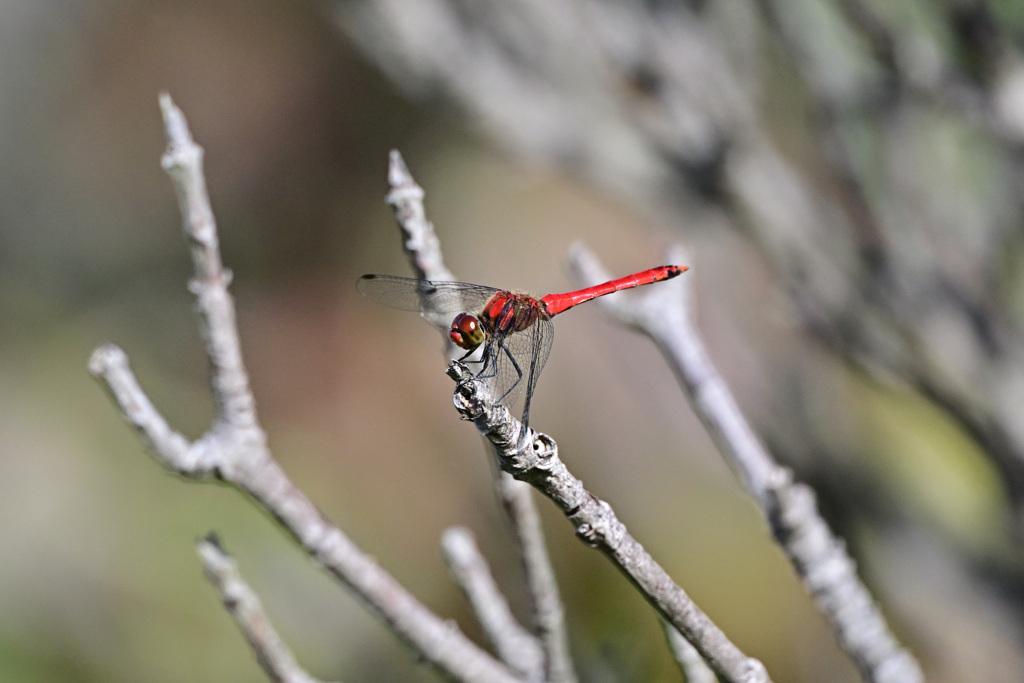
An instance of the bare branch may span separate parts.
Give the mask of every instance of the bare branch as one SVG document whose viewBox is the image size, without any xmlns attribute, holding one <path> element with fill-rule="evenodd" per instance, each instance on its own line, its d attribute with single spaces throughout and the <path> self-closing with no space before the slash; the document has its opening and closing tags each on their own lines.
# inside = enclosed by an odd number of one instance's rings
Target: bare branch
<svg viewBox="0 0 1024 683">
<path fill-rule="evenodd" d="M 127 355 L 119 346 L 107 343 L 94 350 L 88 365 L 90 373 L 101 379 L 127 421 L 140 433 L 148 448 L 166 468 L 189 478 L 204 479 L 216 476 L 217 459 L 210 449 L 198 447 L 199 442 L 191 443 L 183 436 L 170 427 L 142 390 L 129 365 Z"/>
<path fill-rule="evenodd" d="M 687 315 L 692 303 L 692 273 L 654 287 L 603 297 L 596 301 L 620 323 L 639 330 L 652 338 L 669 360 L 670 365 L 693 404 L 694 409 L 732 468 L 737 472 L 748 491 L 764 510 L 766 502 L 766 491 L 773 472 L 778 467 L 744 418 L 726 384 L 714 366 Z M 599 283 L 606 274 L 594 255 L 581 245 L 575 245 L 570 253 L 569 264 L 577 281 L 588 284 Z M 683 251 L 671 251 L 666 257 L 674 262 L 688 261 Z"/>
<path fill-rule="evenodd" d="M 423 202 L 425 194 L 422 188 L 415 182 L 399 152 L 394 149 L 390 154 L 388 181 L 391 189 L 386 198 L 387 203 L 392 206 L 399 226 L 403 234 L 403 246 L 418 279 L 449 281 L 455 278 L 444 264 L 439 241 L 433 226 L 426 218 Z"/>
<path fill-rule="evenodd" d="M 814 491 L 807 485 L 793 482 L 789 469 L 780 468 L 768 492 L 770 499 L 769 513 L 773 534 L 785 550 L 820 610 L 829 621 L 841 645 L 854 661 L 865 680 L 883 683 L 909 683 L 925 680 L 918 663 L 910 652 L 902 648 L 892 633 L 866 586 L 860 581 L 854 561 L 846 551 L 843 541 L 835 537 L 828 525 L 818 512 Z"/>
<path fill-rule="evenodd" d="M 470 603 L 484 631 L 501 659 L 509 668 L 529 681 L 547 680 L 544 676 L 544 654 L 538 640 L 517 622 L 507 602 L 495 583 L 485 560 L 480 553 L 470 531 L 462 527 L 452 527 L 444 533 L 441 540 L 443 554 L 457 582 Z"/>
<path fill-rule="evenodd" d="M 233 302 L 227 288 L 231 276 L 222 268 L 215 226 L 202 173 L 202 151 L 191 138 L 184 116 L 165 94 L 161 98 L 169 147 L 162 163 L 176 185 L 195 271 L 190 287 L 196 297 L 201 332 L 211 367 L 211 382 L 218 413 L 213 426 L 193 444 L 169 428 L 138 385 L 123 351 L 111 344 L 97 348 L 90 361 L 90 370 L 104 382 L 129 422 L 140 431 L 155 456 L 163 465 L 190 478 L 220 478 L 248 493 L 286 528 L 314 559 L 358 596 L 360 600 L 423 658 L 451 678 L 464 681 L 516 681 L 516 677 L 462 634 L 453 624 L 433 614 L 325 517 L 316 506 L 294 485 L 270 454 L 264 433 L 259 426 L 238 339 Z"/>
<path fill-rule="evenodd" d="M 762 683 L 770 680 L 761 662 L 743 654 L 713 622 L 707 617 L 631 535 L 615 515 L 610 505 L 588 492 L 559 459 L 556 442 L 548 436 L 524 426 L 512 417 L 507 407 L 496 403 L 483 382 L 476 380 L 465 366 L 454 362 L 448 374 L 458 381 L 454 400 L 462 418 L 473 421 L 480 433 L 494 445 L 501 469 L 533 486 L 555 503 L 573 525 L 578 539 L 607 555 L 664 618 L 668 620 L 700 653 L 720 678 L 726 682 Z"/>
<path fill-rule="evenodd" d="M 715 683 L 716 679 L 714 674 L 694 647 L 668 622 L 662 619 L 662 625 L 670 648 L 685 677 L 686 683 Z"/>
<path fill-rule="evenodd" d="M 183 220 L 184 233 L 191 250 L 194 272 L 189 288 L 196 297 L 196 307 L 201 319 L 200 329 L 211 366 L 211 384 L 218 413 L 218 419 L 237 427 L 253 430 L 251 436 L 261 441 L 266 439 L 256 425 L 255 403 L 243 363 L 232 298 L 228 291 L 232 274 L 222 266 L 216 224 L 210 204 L 202 167 L 203 151 L 193 140 L 183 114 L 165 93 L 160 96 L 160 104 L 164 119 L 168 145 L 161 164 L 171 178 L 175 187 Z"/>
<path fill-rule="evenodd" d="M 234 619 L 253 649 L 259 663 L 271 680 L 280 683 L 318 683 L 319 679 L 312 677 L 299 666 L 291 652 L 278 635 L 263 609 L 258 597 L 242 577 L 234 560 L 222 549 L 215 535 L 211 534 L 197 542 L 197 551 L 202 561 L 205 575 L 218 591 L 227 610 Z"/>
<path fill-rule="evenodd" d="M 711 362 L 692 318 L 691 278 L 687 276 L 657 287 L 630 293 L 629 299 L 607 296 L 598 301 L 616 319 L 645 333 L 656 343 L 679 380 L 692 407 L 726 459 L 760 507 L 778 542 L 782 545 L 822 613 L 827 617 L 840 643 L 867 681 L 902 683 L 924 680 L 918 664 L 912 655 L 900 646 L 858 575 L 854 562 L 817 512 L 813 491 L 804 485 L 793 483 L 791 472 L 777 464 L 744 417 L 720 374 Z M 603 281 L 608 276 L 595 257 L 582 246 L 575 247 L 569 261 L 579 281 L 587 285 Z M 666 256 L 672 262 L 685 260 L 683 250 L 675 249 Z"/>
<path fill-rule="evenodd" d="M 576 679 L 570 653 L 563 604 L 548 552 L 535 503 L 528 485 L 514 479 L 507 473 L 500 472 L 496 482 L 496 486 L 499 498 L 510 522 L 522 562 L 533 613 L 534 626 L 545 650 L 547 663 L 545 680 L 549 683 L 573 683 Z"/>
</svg>

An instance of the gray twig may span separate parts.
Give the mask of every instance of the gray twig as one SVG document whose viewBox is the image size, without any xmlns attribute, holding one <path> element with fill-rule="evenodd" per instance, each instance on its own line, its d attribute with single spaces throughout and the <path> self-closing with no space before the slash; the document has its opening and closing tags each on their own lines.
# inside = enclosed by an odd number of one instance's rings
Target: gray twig
<svg viewBox="0 0 1024 683">
<path fill-rule="evenodd" d="M 463 419 L 472 420 L 480 433 L 494 445 L 500 467 L 517 479 L 529 483 L 550 499 L 568 517 L 579 540 L 607 555 L 664 618 L 670 622 L 700 653 L 719 677 L 727 682 L 762 683 L 770 680 L 761 662 L 743 654 L 653 559 L 617 518 L 610 505 L 591 494 L 568 470 L 558 456 L 557 445 L 551 437 L 526 427 L 512 417 L 507 407 L 495 402 L 484 382 L 476 380 L 465 366 L 455 363 L 449 368 L 449 375 L 458 382 L 453 400 Z"/>
<path fill-rule="evenodd" d="M 211 369 L 211 384 L 218 413 L 212 426 L 202 437 L 191 443 L 169 427 L 141 389 L 122 350 L 111 343 L 100 347 L 91 355 L 90 370 L 105 383 L 127 420 L 139 431 L 155 457 L 168 468 L 192 479 L 220 478 L 248 493 L 284 526 L 317 562 L 355 593 L 363 603 L 429 663 L 453 679 L 468 681 L 516 681 L 509 670 L 475 645 L 451 623 L 432 613 L 326 518 L 290 480 L 271 455 L 258 420 L 241 353 L 232 298 L 228 291 L 230 276 L 221 263 L 216 229 L 202 171 L 202 149 L 193 141 L 183 114 L 166 95 L 160 96 L 168 140 L 163 164 L 175 185 L 195 268 L 190 288 L 195 296 L 201 331 Z"/>
<path fill-rule="evenodd" d="M 403 234 L 403 246 L 418 279 L 438 281 L 452 281 L 454 277 L 444 264 L 439 240 L 432 224 L 427 220 L 423 203 L 425 192 L 414 180 L 398 150 L 392 150 L 389 159 L 388 181 L 391 188 L 385 200 L 393 208 L 397 222 Z"/>
<path fill-rule="evenodd" d="M 509 520 L 522 562 L 533 613 L 533 624 L 546 652 L 547 663 L 545 680 L 549 683 L 575 683 L 576 677 L 569 648 L 564 608 L 542 531 L 538 512 L 529 486 L 512 478 L 507 472 L 500 472 L 496 482 L 498 496 Z"/>
<path fill-rule="evenodd" d="M 259 663 L 271 680 L 277 683 L 319 683 L 319 679 L 312 677 L 299 666 L 292 653 L 279 636 L 265 613 L 257 595 L 242 577 L 235 562 L 221 547 L 215 535 L 211 534 L 197 542 L 197 551 L 202 561 L 205 575 L 218 591 L 226 609 L 234 619 L 253 649 Z"/>
<path fill-rule="evenodd" d="M 685 677 L 686 683 L 715 683 L 716 679 L 714 673 L 702 658 L 697 650 L 668 622 L 662 619 L 662 625 L 671 651 Z"/>
<path fill-rule="evenodd" d="M 627 299 L 609 295 L 598 301 L 614 318 L 647 334 L 663 353 L 684 390 L 693 409 L 729 464 L 737 471 L 745 487 L 759 505 L 778 542 L 782 545 L 818 606 L 829 621 L 839 641 L 866 680 L 889 683 L 907 683 L 924 680 L 916 659 L 898 643 L 856 572 L 855 564 L 817 511 L 813 492 L 805 485 L 794 483 L 790 471 L 777 464 L 742 414 L 726 384 L 711 361 L 693 321 L 691 284 L 692 275 L 634 293 Z M 577 245 L 570 257 L 571 266 L 581 284 L 595 284 L 609 277 L 591 252 Z M 682 249 L 673 249 L 666 256 L 672 263 L 686 260 Z"/>
<path fill-rule="evenodd" d="M 544 655 L 540 642 L 517 622 L 507 602 L 497 586 L 486 562 L 480 553 L 471 532 L 463 527 L 452 527 L 443 534 L 441 541 L 443 553 L 455 579 L 463 591 L 483 629 L 501 659 L 509 668 L 529 681 L 546 681 Z"/>
</svg>

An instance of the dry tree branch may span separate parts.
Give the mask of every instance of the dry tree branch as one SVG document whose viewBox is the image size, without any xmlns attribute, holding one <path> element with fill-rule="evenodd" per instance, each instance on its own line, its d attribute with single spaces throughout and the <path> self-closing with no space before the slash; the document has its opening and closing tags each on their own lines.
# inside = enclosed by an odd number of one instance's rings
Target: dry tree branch
<svg viewBox="0 0 1024 683">
<path fill-rule="evenodd" d="M 910 683 L 924 679 L 916 659 L 898 643 L 867 589 L 857 576 L 855 563 L 846 552 L 843 542 L 834 536 L 818 512 L 813 491 L 805 485 L 793 482 L 792 473 L 775 462 L 739 409 L 726 384 L 711 361 L 696 328 L 692 311 L 692 278 L 677 278 L 675 282 L 633 293 L 628 299 L 608 295 L 598 302 L 617 320 L 648 335 L 662 352 L 679 381 L 693 409 L 718 448 L 756 502 L 820 610 L 829 621 L 839 641 L 866 680 L 882 683 Z M 604 281 L 608 276 L 594 255 L 581 246 L 575 247 L 569 261 L 579 283 L 587 285 Z M 681 250 L 672 250 L 667 256 L 669 263 L 686 260 Z"/>
<path fill-rule="evenodd" d="M 432 223 L 427 220 L 423 203 L 425 195 L 424 190 L 416 183 L 398 150 L 392 150 L 389 157 L 388 182 L 391 188 L 385 200 L 393 208 L 398 226 L 403 233 L 403 247 L 418 278 L 426 280 L 449 281 L 456 279 L 444 264 L 440 244 Z"/>
<path fill-rule="evenodd" d="M 496 484 L 497 494 L 511 526 L 522 563 L 535 629 L 545 651 L 545 680 L 551 683 L 574 683 L 576 679 L 569 649 L 563 606 L 535 504 L 528 487 L 502 473 L 498 473 Z M 456 279 L 444 264 L 440 244 L 432 223 L 427 219 L 423 203 L 425 192 L 415 181 L 398 151 L 392 151 L 389 160 L 388 181 L 391 188 L 386 200 L 393 208 L 403 240 L 403 247 L 417 276 L 422 279 L 447 281 Z"/>
<path fill-rule="evenodd" d="M 536 505 L 529 486 L 514 479 L 505 472 L 500 472 L 496 482 L 497 494 L 510 523 L 521 561 L 533 612 L 533 625 L 547 655 L 546 678 L 547 683 L 575 683 L 576 677 L 569 649 L 564 607 L 545 542 Z"/>
<path fill-rule="evenodd" d="M 486 562 L 479 550 L 471 532 L 464 527 L 452 527 L 444 533 L 441 540 L 444 557 L 453 575 L 476 614 L 484 631 L 499 657 L 511 669 L 526 680 L 534 681 L 549 680 L 544 677 L 545 661 L 540 642 L 517 622 L 507 602 L 497 586 Z"/>
<path fill-rule="evenodd" d="M 669 647 L 685 678 L 686 683 L 716 683 L 715 674 L 701 657 L 699 652 L 688 642 L 672 624 L 662 619 L 662 624 Z"/>
<path fill-rule="evenodd" d="M 215 223 L 206 190 L 202 167 L 202 149 L 193 141 L 183 114 L 165 93 L 160 99 L 169 146 L 162 162 L 176 187 L 195 272 L 189 288 L 195 296 L 201 331 L 211 369 L 211 385 L 218 413 L 208 432 L 192 443 L 169 427 L 141 389 L 122 350 L 111 343 L 97 348 L 90 360 L 90 371 L 104 382 L 127 420 L 139 431 L 152 453 L 163 465 L 191 480 L 220 479 L 246 492 L 281 523 L 317 562 L 349 589 L 402 640 L 415 650 L 421 657 L 450 678 L 465 681 L 516 681 L 514 674 L 470 641 L 455 625 L 435 615 L 328 520 L 290 480 L 271 455 L 258 420 L 241 353 L 232 298 L 228 291 L 230 276 L 221 263 Z"/>
<path fill-rule="evenodd" d="M 655 561 L 617 518 L 611 506 L 586 490 L 581 482 L 571 474 L 558 456 L 557 444 L 552 438 L 523 425 L 512 417 L 507 407 L 495 402 L 483 381 L 477 381 L 464 365 L 453 362 L 448 373 L 457 383 L 454 400 L 461 417 L 473 421 L 479 432 L 493 444 L 501 468 L 517 479 L 529 483 L 554 503 L 573 525 L 578 539 L 608 556 L 658 612 L 691 643 L 720 678 L 725 682 L 763 683 L 770 680 L 761 662 L 742 653 Z"/>
<path fill-rule="evenodd" d="M 258 662 L 274 683 L 320 683 L 318 679 L 311 676 L 299 666 L 290 650 L 281 639 L 265 613 L 257 595 L 242 577 L 234 560 L 224 551 L 215 535 L 211 533 L 205 538 L 197 542 L 197 551 L 201 559 L 205 575 L 218 591 L 226 609 L 236 622 L 253 649 Z"/>
</svg>

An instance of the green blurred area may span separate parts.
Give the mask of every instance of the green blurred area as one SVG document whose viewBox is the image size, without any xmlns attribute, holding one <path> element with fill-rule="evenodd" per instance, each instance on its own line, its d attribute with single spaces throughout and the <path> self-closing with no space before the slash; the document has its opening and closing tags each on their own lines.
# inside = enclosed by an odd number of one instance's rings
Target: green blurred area
<svg viewBox="0 0 1024 683">
<path fill-rule="evenodd" d="M 440 559 L 436 540 L 447 525 L 473 527 L 500 581 L 523 611 L 521 577 L 491 491 L 491 472 L 474 429 L 455 418 L 435 332 L 414 317 L 374 307 L 357 296 L 352 283 L 364 272 L 409 274 L 384 196 L 387 152 L 398 147 L 422 186 L 451 269 L 468 281 L 543 292 L 570 288 L 561 266 L 569 243 L 584 238 L 618 274 L 655 265 L 670 239 L 607 199 L 540 168 L 521 166 L 488 150 L 449 109 L 408 103 L 348 48 L 327 20 L 305 3 L 177 2 L 40 3 L 0 5 L 0 518 L 0 682 L 261 680 L 262 673 L 201 571 L 192 542 L 216 529 L 303 665 L 322 679 L 426 681 L 436 677 L 310 562 L 267 516 L 225 485 L 186 483 L 157 466 L 85 368 L 92 348 L 111 340 L 125 348 L 145 389 L 173 426 L 192 438 L 204 432 L 212 416 L 202 351 L 186 285 L 190 269 L 173 191 L 159 164 L 164 145 L 156 95 L 167 90 L 183 110 L 206 153 L 207 177 L 227 265 L 232 269 L 244 350 L 271 447 L 288 472 L 326 513 L 429 606 L 481 638 Z M 856 681 L 760 519 L 693 416 L 653 348 L 591 311 L 564 319 L 534 406 L 536 427 L 556 433 L 564 460 L 595 494 L 609 501 L 654 556 L 745 651 L 764 660 L 776 681 Z M 861 435 L 874 474 L 899 489 L 925 524 L 959 541 L 991 549 L 1005 534 L 1004 503 L 993 472 L 970 442 L 924 401 L 859 377 L 796 341 L 797 350 L 845 378 L 834 410 Z M 601 556 L 577 543 L 564 519 L 540 501 L 567 607 L 581 680 L 679 680 L 653 613 Z M 702 318 L 725 376 L 742 384 L 753 359 L 729 340 L 758 329 L 757 343 L 789 345 L 790 322 L 765 285 L 768 275 L 748 246 L 731 236 L 685 235 L 702 260 L 695 272 Z"/>
</svg>

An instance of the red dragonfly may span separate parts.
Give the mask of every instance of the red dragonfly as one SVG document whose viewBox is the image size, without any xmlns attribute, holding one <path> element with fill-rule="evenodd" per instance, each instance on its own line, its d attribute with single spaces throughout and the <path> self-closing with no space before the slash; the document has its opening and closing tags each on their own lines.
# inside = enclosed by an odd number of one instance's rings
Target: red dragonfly
<svg viewBox="0 0 1024 683">
<path fill-rule="evenodd" d="M 430 281 L 387 275 L 365 275 L 358 280 L 357 288 L 365 296 L 379 303 L 402 310 L 417 311 L 465 353 L 457 360 L 480 365 L 474 378 L 487 381 L 498 402 L 510 407 L 525 384 L 526 389 L 521 422 L 528 427 L 530 402 L 537 379 L 548 358 L 553 340 L 554 329 L 551 318 L 576 305 L 613 292 L 674 278 L 689 269 L 685 266 L 669 265 L 654 268 L 598 285 L 562 294 L 550 294 L 538 299 L 525 294 L 473 284 L 447 281 Z"/>
</svg>

